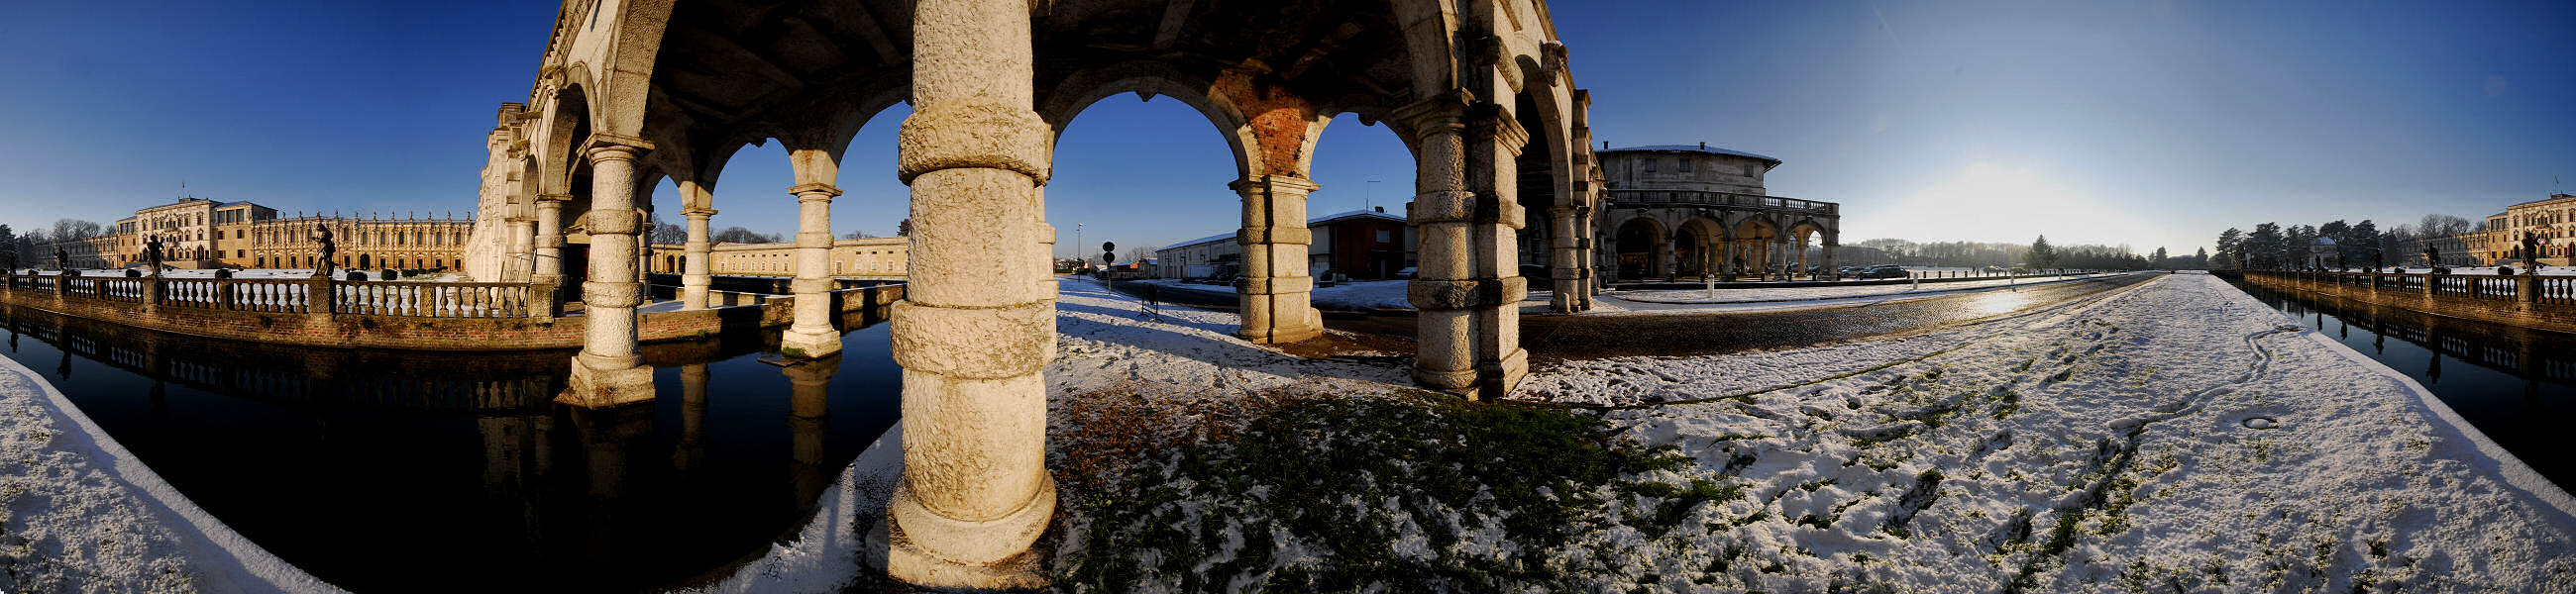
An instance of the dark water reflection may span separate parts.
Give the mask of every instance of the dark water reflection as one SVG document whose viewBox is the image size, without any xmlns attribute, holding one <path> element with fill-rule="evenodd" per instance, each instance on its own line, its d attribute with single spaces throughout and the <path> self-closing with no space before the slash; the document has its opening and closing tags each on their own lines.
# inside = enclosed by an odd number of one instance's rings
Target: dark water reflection
<svg viewBox="0 0 2576 594">
<path fill-rule="evenodd" d="M 656 368 L 655 402 L 599 412 L 557 405 L 572 351 L 470 354 L 282 347 L 179 336 L 0 305 L 9 334 L 6 355 L 45 376 L 104 429 L 199 505 L 268 550 L 325 580 L 356 591 L 637 591 L 705 579 L 756 556 L 809 519 L 819 492 L 897 417 L 901 378 L 888 353 L 888 327 L 859 314 L 844 319 L 846 352 L 837 359 L 784 368 L 757 360 L 776 351 L 778 332 L 687 344 L 646 345 L 645 360 Z"/>
<path fill-rule="evenodd" d="M 2236 283 L 2256 299 L 2301 320 L 2306 325 L 2418 381 L 2494 441 L 2563 489 L 2576 484 L 2576 455 L 2563 443 L 2565 426 L 2576 419 L 2576 336 L 2430 315 L 2329 297 L 2279 291 Z"/>
</svg>

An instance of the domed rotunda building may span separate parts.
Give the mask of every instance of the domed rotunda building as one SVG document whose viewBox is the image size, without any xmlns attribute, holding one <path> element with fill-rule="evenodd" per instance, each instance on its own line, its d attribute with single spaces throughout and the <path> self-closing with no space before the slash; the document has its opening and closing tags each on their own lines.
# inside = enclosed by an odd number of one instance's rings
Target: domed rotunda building
<svg viewBox="0 0 2576 594">
<path fill-rule="evenodd" d="M 1764 175 L 1783 161 L 1770 156 L 1699 145 L 1655 145 L 1604 149 L 1597 152 L 1606 182 L 1597 246 L 1598 275 L 1613 281 L 1696 280 L 1707 274 L 1726 280 L 1777 280 L 1806 275 L 1811 264 L 1830 271 L 1839 241 L 1839 207 L 1838 203 L 1770 196 L 1764 188 Z M 1819 262 L 1808 262 L 1808 250 L 1821 245 Z"/>
</svg>

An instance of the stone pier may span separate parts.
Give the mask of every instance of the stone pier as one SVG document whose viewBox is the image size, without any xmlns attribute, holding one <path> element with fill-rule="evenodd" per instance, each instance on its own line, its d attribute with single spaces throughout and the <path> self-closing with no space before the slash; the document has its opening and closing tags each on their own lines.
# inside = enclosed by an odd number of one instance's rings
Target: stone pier
<svg viewBox="0 0 2576 594">
<path fill-rule="evenodd" d="M 1318 187 L 1309 179 L 1280 175 L 1260 175 L 1229 184 L 1241 196 L 1243 224 L 1236 241 L 1243 246 L 1243 272 L 1238 287 L 1242 324 L 1237 334 L 1254 343 L 1289 343 L 1309 339 L 1322 334 L 1321 314 L 1310 305 L 1314 282 L 1308 271 L 1311 231 L 1306 228 L 1306 197 Z"/>
<path fill-rule="evenodd" d="M 1057 494 L 1045 466 L 1046 394 L 1040 371 L 1055 351 L 1053 295 L 1039 294 L 1048 277 L 1037 188 L 1047 177 L 1049 127 L 1033 111 L 1031 7 L 1017 0 L 921 0 L 914 10 L 912 112 L 898 134 L 898 174 L 912 189 L 909 299 L 892 307 L 892 353 L 903 368 L 903 476 L 889 504 L 885 535 L 870 551 L 885 550 L 886 570 L 895 578 L 932 588 L 1035 588 L 1049 581 L 1031 546 L 1053 516 Z"/>
<path fill-rule="evenodd" d="M 649 401 L 653 399 L 652 370 L 640 364 L 636 308 L 644 301 L 643 284 L 637 281 L 637 251 L 641 238 L 641 215 L 634 205 L 634 160 L 653 145 L 642 140 L 594 134 L 585 154 L 593 167 L 591 209 L 587 216 L 590 244 L 588 276 L 582 287 L 586 327 L 583 350 L 574 357 L 566 393 L 558 400 L 584 407 L 603 407 Z"/>
</svg>

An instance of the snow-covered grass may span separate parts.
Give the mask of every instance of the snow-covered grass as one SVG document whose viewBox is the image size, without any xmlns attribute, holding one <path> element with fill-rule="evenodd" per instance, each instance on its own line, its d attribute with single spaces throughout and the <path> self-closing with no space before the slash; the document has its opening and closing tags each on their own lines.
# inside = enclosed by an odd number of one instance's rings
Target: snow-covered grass
<svg viewBox="0 0 2576 594">
<path fill-rule="evenodd" d="M 1602 295 L 1625 301 L 1649 303 L 1679 304 L 1779 302 L 1906 294 L 1919 294 L 2031 285 L 2088 278 L 2096 275 L 2061 277 L 2008 278 L 1988 280 L 1943 282 L 1928 284 L 1914 283 L 1803 287 L 1765 287 L 1706 289 L 1638 290 L 1604 292 Z"/>
<path fill-rule="evenodd" d="M 1064 585 L 1079 591 L 1279 590 L 1826 591 L 2449 590 L 2564 591 L 2576 586 L 2576 503 L 2478 436 L 2419 387 L 2330 341 L 2321 340 L 2212 277 L 2181 274 L 2095 299 L 1893 340 L 1721 357 L 1619 359 L 1566 364 L 1529 381 L 1528 398 L 1616 405 L 1568 409 L 1468 403 L 1351 383 L 1332 388 L 1158 380 L 1171 364 L 1146 353 L 1126 379 L 1057 380 L 1056 409 L 1093 411 L 1089 423 L 1057 419 L 1058 460 L 1102 435 L 1150 437 L 1115 454 L 1141 459 L 1068 495 Z M 1569 451 L 1589 443 L 1572 472 L 1523 456 L 1522 443 Z M 1139 380 L 1160 390 L 1202 389 L 1193 397 L 1114 383 Z"/>
<path fill-rule="evenodd" d="M 0 592 L 329 592 L 337 590 L 274 557 L 200 509 L 112 439 L 37 374 L 13 360 L 0 357 Z"/>
</svg>

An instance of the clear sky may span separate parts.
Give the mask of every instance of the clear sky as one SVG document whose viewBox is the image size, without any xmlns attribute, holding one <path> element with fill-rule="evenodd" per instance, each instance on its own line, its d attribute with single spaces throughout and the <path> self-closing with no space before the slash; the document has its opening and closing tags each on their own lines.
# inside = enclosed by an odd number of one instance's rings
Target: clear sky
<svg viewBox="0 0 2576 594">
<path fill-rule="evenodd" d="M 2396 2 L 1556 2 L 1552 10 L 1579 85 L 1594 91 L 1594 137 L 1619 145 L 1706 143 L 1783 158 L 1768 180 L 1771 194 L 1843 203 L 1846 243 L 1874 237 L 2025 242 L 2043 232 L 2056 243 L 2116 243 L 2188 253 L 2228 226 L 2341 218 L 2410 221 L 2429 211 L 2476 217 L 2550 193 L 2554 176 L 2576 179 L 2576 4 Z M 253 2 L 0 3 L 0 213 L 0 222 L 30 228 L 67 216 L 106 222 L 179 195 L 258 202 L 287 211 L 469 212 L 495 106 L 525 100 L 556 6 L 545 2 Z M 1077 222 L 1087 244 L 1155 245 L 1228 231 L 1240 224 L 1229 159 L 1214 128 L 1177 101 L 1109 98 L 1078 118 L 1060 143 L 1048 212 L 1070 254 Z M 1328 127 L 1317 155 L 1312 213 L 1402 204 L 1410 190 L 1412 165 L 1392 133 L 1345 117 Z M 848 153 L 834 210 L 835 231 L 891 235 L 906 197 L 892 174 L 892 137 L 903 107 L 877 116 Z M 774 142 L 734 158 L 718 189 L 718 225 L 792 233 L 794 216 L 784 155 Z M 678 210 L 667 181 L 654 198 L 666 214 Z"/>
</svg>

